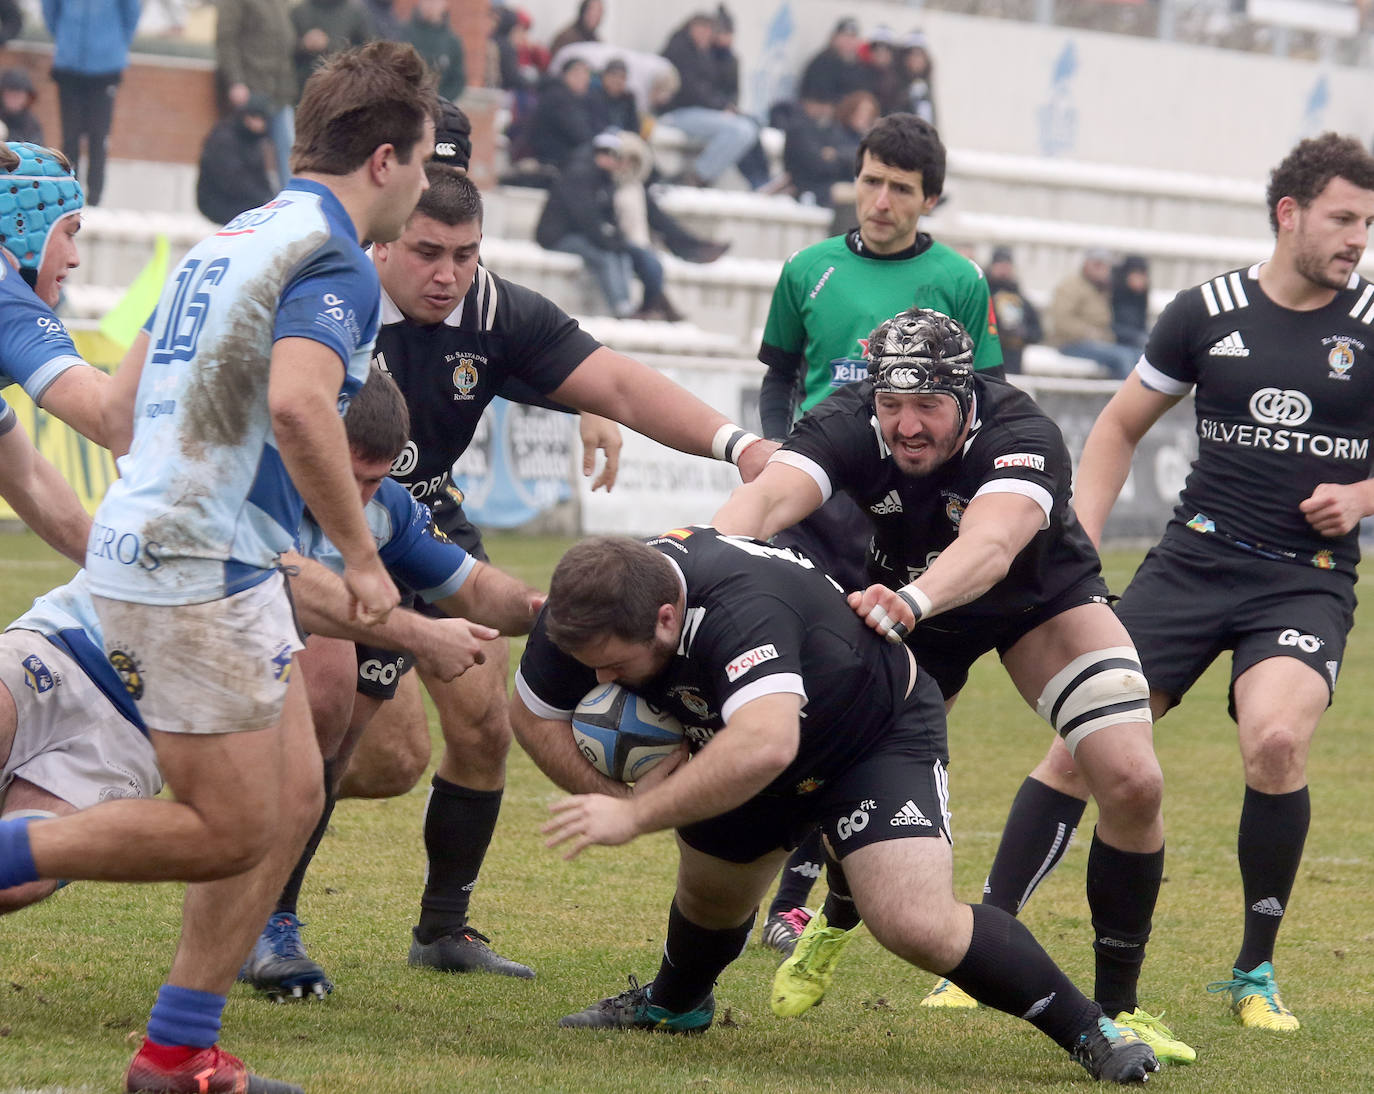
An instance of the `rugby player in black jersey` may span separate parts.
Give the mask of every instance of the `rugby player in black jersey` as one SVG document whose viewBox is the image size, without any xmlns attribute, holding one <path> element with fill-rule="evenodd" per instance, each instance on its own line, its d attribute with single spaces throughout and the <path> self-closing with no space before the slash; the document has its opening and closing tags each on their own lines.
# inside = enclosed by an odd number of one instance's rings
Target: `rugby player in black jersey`
<svg viewBox="0 0 1374 1094">
<path fill-rule="evenodd" d="M 1100 814 L 1088 858 L 1087 893 L 1095 933 L 1096 977 L 1094 997 L 1119 1024 L 1129 1024 L 1164 1059 L 1190 1061 L 1196 1054 L 1137 1005 L 1137 982 L 1163 870 L 1162 775 L 1153 751 L 1146 682 L 1128 636 L 1108 606 L 1097 555 L 1070 508 L 1071 462 L 1058 428 L 1023 391 L 972 371 L 972 341 L 958 322 L 930 309 L 908 309 L 874 330 L 867 346 L 869 379 L 842 387 L 803 417 L 757 479 L 736 491 L 712 521 L 722 531 L 766 538 L 810 513 L 835 491 L 844 490 L 867 512 L 871 525 L 867 589 L 849 594 L 852 606 L 884 635 L 905 640 L 952 706 L 975 659 L 995 648 L 1020 694 L 1058 731 L 1071 760 L 1098 798 Z M 859 922 L 841 872 L 832 870 L 825 911 L 810 922 L 774 981 L 773 1007 L 781 1015 L 799 1015 L 823 997 L 838 953 Z"/>
<path fill-rule="evenodd" d="M 1179 294 L 1157 321 L 1139 364 L 1101 414 L 1087 441 L 1079 469 L 1076 505 L 1087 533 L 1096 541 L 1130 468 L 1134 447 L 1160 416 L 1193 389 L 1200 449 L 1163 538 L 1142 563 L 1117 608 L 1141 655 L 1156 719 L 1175 706 L 1221 650 L 1232 649 L 1229 709 L 1236 722 L 1246 787 L 1239 825 L 1237 854 L 1244 898 L 1244 934 L 1230 976 L 1208 989 L 1227 992 L 1242 1026 L 1294 1031 L 1300 1024 L 1278 995 L 1272 962 L 1276 937 L 1288 907 L 1310 821 L 1306 760 L 1314 732 L 1332 697 L 1354 612 L 1359 521 L 1374 513 L 1370 450 L 1374 427 L 1374 285 L 1356 273 L 1374 218 L 1374 159 L 1359 141 L 1330 133 L 1299 143 L 1271 173 L 1266 199 L 1276 243 L 1268 261 L 1225 273 Z M 1082 787 L 1060 780 L 1059 790 L 1082 796 Z"/>
<path fill-rule="evenodd" d="M 479 560 L 487 561 L 479 532 L 467 519 L 452 489 L 451 466 L 469 445 L 485 408 L 496 395 L 599 414 L 679 450 L 736 462 L 746 480 L 761 467 L 770 448 L 652 368 L 601 345 L 551 301 L 478 265 L 483 213 L 481 194 L 465 174 L 467 148 L 453 129 L 462 112 L 447 105 L 436 131 L 436 143 L 455 150 L 425 169 L 429 187 L 398 241 L 372 248 L 382 287 L 381 322 L 373 361 L 397 381 L 410 411 L 410 438 L 391 474 L 432 510 L 437 527 Z M 408 958 L 411 964 L 448 971 L 487 971 L 529 979 L 534 971 L 495 952 L 467 919 L 470 897 L 498 818 L 511 735 L 505 690 L 508 656 L 504 642 L 495 642 L 481 665 L 448 683 L 419 672 L 438 712 L 445 746 L 427 803 L 424 834 L 429 869 Z M 424 711 L 406 656 L 359 645 L 355 725 L 381 710 L 363 738 L 340 792 L 384 796 L 408 791 L 429 761 L 429 736 Z M 410 742 L 408 756 L 380 754 L 370 744 L 395 745 Z M 298 955 L 304 954 L 297 937 L 282 944 Z M 291 881 L 298 888 L 304 861 Z"/>
<path fill-rule="evenodd" d="M 937 683 L 900 644 L 883 642 L 851 611 L 838 587 L 802 555 L 704 527 L 686 527 L 644 543 L 623 537 L 590 538 L 569 550 L 554 571 L 548 600 L 521 661 L 510 713 L 519 740 L 549 777 L 573 795 L 554 804 L 545 832 L 572 857 L 589 845 L 620 845 L 648 832 L 676 829 L 680 859 L 661 964 L 653 980 L 560 1019 L 561 1027 L 692 1032 L 709 1028 L 715 1011 L 713 984 L 747 942 L 759 904 L 790 846 L 817 824 L 846 871 L 855 902 L 880 944 L 911 963 L 947 975 L 982 1002 L 1026 1019 L 1068 1051 L 1096 1078 L 1122 1083 L 1143 1081 L 1158 1065 L 1153 1050 L 1077 990 L 1024 927 L 998 907 L 965 905 L 953 898 L 944 712 Z M 623 684 L 682 720 L 689 743 L 630 788 L 601 775 L 579 753 L 569 724 L 574 708 L 588 689 L 611 680 Z"/>
</svg>

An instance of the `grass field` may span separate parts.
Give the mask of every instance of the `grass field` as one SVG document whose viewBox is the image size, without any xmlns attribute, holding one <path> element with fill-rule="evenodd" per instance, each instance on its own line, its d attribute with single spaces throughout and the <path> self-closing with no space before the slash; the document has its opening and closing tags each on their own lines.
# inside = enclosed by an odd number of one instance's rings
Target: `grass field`
<svg viewBox="0 0 1374 1094">
<path fill-rule="evenodd" d="M 569 864 L 543 847 L 537 829 L 556 790 L 515 750 L 501 822 L 473 902 L 473 920 L 505 952 L 539 970 L 533 983 L 483 976 L 447 977 L 407 968 L 405 956 L 424 872 L 420 833 L 425 784 L 398 800 L 341 803 L 307 884 L 302 904 L 309 946 L 339 986 L 327 1003 L 272 1006 L 237 988 L 225 1013 L 225 1044 L 262 1072 L 323 1092 L 506 1091 L 828 1091 L 878 1094 L 889 1091 L 1052 1092 L 1083 1089 L 1087 1075 L 1030 1026 L 995 1012 L 944 1014 L 916 1007 L 932 979 L 889 956 L 865 935 L 851 946 L 827 1003 L 800 1020 L 778 1021 L 767 1007 L 772 955 L 753 943 L 717 986 L 717 1027 L 701 1038 L 579 1033 L 554 1029 L 556 1018 L 624 987 L 626 973 L 648 979 L 657 966 L 673 879 L 672 839 L 663 833 L 617 849 L 595 849 Z M 1370 725 L 1374 720 L 1374 650 L 1357 628 L 1346 659 L 1337 703 L 1324 721 L 1311 757 L 1313 827 L 1276 963 L 1285 998 L 1304 1024 L 1296 1035 L 1242 1031 L 1204 984 L 1229 974 L 1242 919 L 1234 834 L 1243 790 L 1234 732 L 1224 710 L 1225 674 L 1214 670 L 1155 733 L 1166 780 L 1167 865 L 1141 997 L 1199 1051 L 1200 1063 L 1156 1075 L 1153 1089 L 1210 1092 L 1374 1091 L 1374 906 Z M 176 942 L 180 887 L 78 884 L 64 889 L 44 905 L 0 921 L 0 1091 L 115 1091 Z M 951 794 L 956 838 L 956 887 L 963 898 L 977 899 L 1011 796 L 1048 743 L 1049 730 L 1020 703 L 995 661 L 983 660 L 951 721 Z M 1082 888 L 1091 809 L 1078 841 L 1023 914 L 1027 924 L 1080 985 L 1091 988 L 1090 934 Z M 14 619 L 34 595 L 64 580 L 72 570 L 28 535 L 0 536 L 0 619 Z M 496 560 L 541 585 L 564 541 L 493 536 L 487 545 Z M 1108 558 L 1109 581 L 1119 590 L 1139 556 L 1125 552 Z"/>
</svg>

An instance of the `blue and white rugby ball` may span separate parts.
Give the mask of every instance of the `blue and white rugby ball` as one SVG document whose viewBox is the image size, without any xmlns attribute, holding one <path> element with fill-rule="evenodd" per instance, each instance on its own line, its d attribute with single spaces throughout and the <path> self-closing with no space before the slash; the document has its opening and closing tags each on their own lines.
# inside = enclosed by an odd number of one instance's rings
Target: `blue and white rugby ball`
<svg viewBox="0 0 1374 1094">
<path fill-rule="evenodd" d="M 615 683 L 597 686 L 583 697 L 573 715 L 572 728 L 579 750 L 596 769 L 615 780 L 628 783 L 636 781 L 682 744 L 684 732 L 681 723 L 671 714 Z"/>
</svg>

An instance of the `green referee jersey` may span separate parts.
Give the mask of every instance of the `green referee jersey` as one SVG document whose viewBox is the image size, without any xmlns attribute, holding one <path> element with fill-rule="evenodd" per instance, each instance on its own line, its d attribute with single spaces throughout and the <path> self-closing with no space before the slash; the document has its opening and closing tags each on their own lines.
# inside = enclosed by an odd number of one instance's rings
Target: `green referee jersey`
<svg viewBox="0 0 1374 1094">
<path fill-rule="evenodd" d="M 867 336 L 881 322 L 912 306 L 936 309 L 958 320 L 968 331 L 975 345 L 975 369 L 994 368 L 1004 363 L 986 280 L 977 264 L 922 232 L 912 250 L 889 258 L 863 254 L 857 231 L 833 237 L 798 251 L 786 263 L 774 291 L 758 358 L 771 368 L 794 368 L 805 363 L 801 412 L 813 407 L 838 386 L 866 377 L 866 366 L 862 360 Z"/>
</svg>

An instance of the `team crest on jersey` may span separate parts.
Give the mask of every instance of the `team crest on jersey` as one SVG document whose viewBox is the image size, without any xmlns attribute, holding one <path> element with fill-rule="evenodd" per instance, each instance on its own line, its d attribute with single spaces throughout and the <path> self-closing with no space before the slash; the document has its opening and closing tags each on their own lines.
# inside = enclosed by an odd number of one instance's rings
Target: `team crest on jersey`
<svg viewBox="0 0 1374 1094">
<path fill-rule="evenodd" d="M 942 491 L 945 502 L 945 512 L 952 525 L 958 528 L 968 502 L 956 495 Z"/>
<path fill-rule="evenodd" d="M 812 776 L 804 779 L 796 785 L 796 794 L 801 795 L 808 794 L 813 792 L 820 788 L 823 784 L 824 780 Z"/>
<path fill-rule="evenodd" d="M 121 650 L 113 650 L 108 655 L 110 663 L 120 677 L 129 696 L 136 701 L 142 698 L 144 691 L 144 687 L 139 666 L 132 656 Z"/>
<path fill-rule="evenodd" d="M 452 373 L 452 382 L 457 393 L 454 399 L 469 400 L 473 398 L 472 393 L 479 381 L 479 374 L 472 357 L 464 355 L 459 357 Z"/>
<path fill-rule="evenodd" d="M 1334 335 L 1322 340 L 1322 345 L 1330 347 L 1327 357 L 1327 363 L 1330 369 L 1327 378 L 1342 381 L 1351 380 L 1350 371 L 1355 361 L 1355 348 L 1363 350 L 1364 346 L 1358 340 L 1342 335 Z"/>
<path fill-rule="evenodd" d="M 30 654 L 22 660 L 22 665 L 25 675 L 24 681 L 27 687 L 39 694 L 45 693 L 61 682 L 61 677 L 52 672 L 37 655 Z"/>
<path fill-rule="evenodd" d="M 711 710 L 708 702 L 691 687 L 687 685 L 676 685 L 669 690 L 672 697 L 699 718 L 705 719 L 711 717 Z"/>
<path fill-rule="evenodd" d="M 1333 552 L 1329 549 L 1322 549 L 1314 554 L 1312 561 L 1313 565 L 1317 568 L 1325 570 L 1334 570 L 1335 564 Z"/>
</svg>

